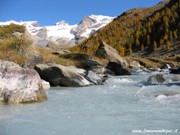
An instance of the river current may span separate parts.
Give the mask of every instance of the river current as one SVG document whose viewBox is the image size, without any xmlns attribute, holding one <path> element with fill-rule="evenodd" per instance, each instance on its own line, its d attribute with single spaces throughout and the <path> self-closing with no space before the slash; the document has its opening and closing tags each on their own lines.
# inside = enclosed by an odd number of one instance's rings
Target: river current
<svg viewBox="0 0 180 135">
<path fill-rule="evenodd" d="M 74 88 L 56 87 L 46 91 L 48 97 L 48 101 L 40 103 L 26 104 L 10 105 L 0 104 L 0 135 L 169 135 L 180 135 L 180 82 L 163 84 L 151 84 L 147 83 L 147 79 L 152 73 L 145 73 L 142 72 L 129 76 L 110 77 L 104 85 L 91 86 L 89 87 Z"/>
</svg>

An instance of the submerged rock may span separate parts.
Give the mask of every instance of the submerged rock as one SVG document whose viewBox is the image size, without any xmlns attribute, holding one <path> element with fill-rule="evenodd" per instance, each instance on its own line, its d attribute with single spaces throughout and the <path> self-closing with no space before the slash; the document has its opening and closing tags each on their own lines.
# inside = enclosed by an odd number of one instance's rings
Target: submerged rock
<svg viewBox="0 0 180 135">
<path fill-rule="evenodd" d="M 18 65 L 12 62 L 0 60 L 0 100 L 9 103 L 19 103 L 38 102 L 47 100 L 46 94 L 45 93 L 43 89 L 41 80 L 38 74 L 35 70 L 31 69 L 26 69 L 22 68 Z"/>
<path fill-rule="evenodd" d="M 158 74 L 154 74 L 156 75 L 153 75 L 148 78 L 148 82 L 153 83 L 170 83 L 173 82 L 171 83 L 176 82 L 180 82 L 180 77 L 179 76 L 171 75 Z"/>
<path fill-rule="evenodd" d="M 41 78 L 49 82 L 50 82 L 51 86 L 66 86 L 75 87 L 82 86 L 86 86 L 90 85 L 90 82 L 85 79 L 84 77 L 74 70 L 70 68 L 60 65 L 54 64 L 50 65 L 44 64 L 40 64 L 35 66 L 35 70 L 40 74 Z"/>
<path fill-rule="evenodd" d="M 148 78 L 148 82 L 153 83 L 163 83 L 168 81 L 167 78 L 164 77 L 163 74 L 157 74 L 153 75 Z"/>
</svg>

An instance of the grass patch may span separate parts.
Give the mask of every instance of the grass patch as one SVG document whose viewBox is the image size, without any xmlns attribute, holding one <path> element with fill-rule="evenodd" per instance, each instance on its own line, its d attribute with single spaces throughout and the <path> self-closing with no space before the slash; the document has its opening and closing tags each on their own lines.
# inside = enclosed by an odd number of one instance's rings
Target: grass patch
<svg viewBox="0 0 180 135">
<path fill-rule="evenodd" d="M 20 65 L 26 64 L 25 63 L 27 59 L 27 57 L 26 56 L 30 49 L 29 49 L 32 44 L 32 40 L 30 35 L 27 34 L 25 26 L 18 25 L 14 24 L 9 24 L 11 25 L 0 26 L 0 59 L 11 61 L 12 61 Z"/>
</svg>

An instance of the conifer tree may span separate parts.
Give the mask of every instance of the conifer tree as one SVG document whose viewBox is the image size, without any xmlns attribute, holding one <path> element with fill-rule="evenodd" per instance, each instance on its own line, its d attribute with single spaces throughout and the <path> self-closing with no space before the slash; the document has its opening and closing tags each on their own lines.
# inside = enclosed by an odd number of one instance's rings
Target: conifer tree
<svg viewBox="0 0 180 135">
<path fill-rule="evenodd" d="M 129 44 L 129 55 L 132 55 L 133 51 L 132 50 L 132 46 L 133 45 Z"/>
<path fill-rule="evenodd" d="M 173 39 L 173 35 L 171 30 L 169 33 L 169 40 L 171 41 Z"/>
<path fill-rule="evenodd" d="M 173 31 L 173 34 L 174 38 L 177 38 L 177 32 L 175 31 Z"/>
<path fill-rule="evenodd" d="M 122 57 L 126 56 L 125 55 L 125 50 L 123 46 L 120 46 L 119 52 Z"/>
<path fill-rule="evenodd" d="M 160 41 L 160 46 L 164 44 L 164 40 L 162 38 Z"/>
<path fill-rule="evenodd" d="M 166 51 L 170 51 L 170 43 L 169 40 L 166 44 Z"/>
<path fill-rule="evenodd" d="M 141 48 L 141 52 L 145 51 L 144 50 L 144 45 L 142 43 Z"/>
<path fill-rule="evenodd" d="M 157 50 L 157 44 L 155 40 L 153 43 L 153 52 Z"/>
<path fill-rule="evenodd" d="M 147 35 L 147 45 L 150 46 L 151 42 L 150 41 L 150 37 L 151 36 Z"/>
</svg>

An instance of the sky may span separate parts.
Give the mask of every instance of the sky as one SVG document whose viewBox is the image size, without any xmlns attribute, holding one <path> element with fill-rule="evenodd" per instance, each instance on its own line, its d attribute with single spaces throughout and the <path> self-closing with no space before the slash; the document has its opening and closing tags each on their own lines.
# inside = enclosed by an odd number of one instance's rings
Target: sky
<svg viewBox="0 0 180 135">
<path fill-rule="evenodd" d="M 92 14 L 97 15 L 103 15 L 115 17 L 121 14 L 125 11 L 134 8 L 144 7 L 148 7 L 152 6 L 163 0 L 0 0 L 0 22 L 9 21 L 9 20 L 22 21 L 37 21 L 43 26 L 53 25 L 57 22 L 64 20 L 70 24 L 74 24 L 79 23 L 81 19 L 85 16 L 92 15 Z"/>
</svg>

